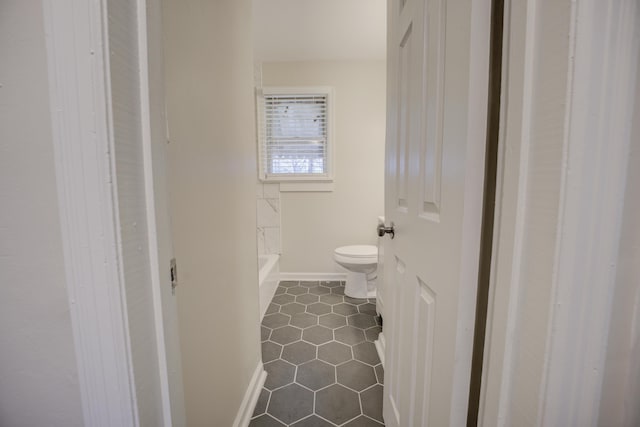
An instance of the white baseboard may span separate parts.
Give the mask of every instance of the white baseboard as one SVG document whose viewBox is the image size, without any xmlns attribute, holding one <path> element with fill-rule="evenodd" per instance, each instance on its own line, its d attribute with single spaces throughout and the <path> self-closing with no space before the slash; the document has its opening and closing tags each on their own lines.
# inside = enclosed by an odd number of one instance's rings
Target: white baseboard
<svg viewBox="0 0 640 427">
<path fill-rule="evenodd" d="M 329 273 L 309 273 L 295 272 L 289 273 L 285 272 L 281 272 L 279 277 L 281 281 L 293 280 L 310 281 L 345 281 L 348 274 L 344 273 L 335 272 Z"/>
<path fill-rule="evenodd" d="M 378 339 L 374 341 L 374 345 L 375 345 L 380 360 L 384 370 L 385 366 L 385 354 L 386 340 L 384 335 L 382 331 L 378 337 Z"/>
<path fill-rule="evenodd" d="M 266 378 L 267 373 L 264 369 L 261 360 L 256 367 L 256 369 L 249 384 L 233 425 L 233 427 L 248 427 L 251 417 L 253 413 Z"/>
</svg>

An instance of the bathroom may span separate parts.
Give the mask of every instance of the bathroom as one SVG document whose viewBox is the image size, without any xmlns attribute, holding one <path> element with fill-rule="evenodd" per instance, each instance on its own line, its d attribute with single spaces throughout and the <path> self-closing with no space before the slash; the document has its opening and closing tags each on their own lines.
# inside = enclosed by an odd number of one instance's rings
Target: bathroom
<svg viewBox="0 0 640 427">
<path fill-rule="evenodd" d="M 384 1 L 367 2 L 366 8 L 357 0 L 343 2 L 293 1 L 255 1 L 253 5 L 254 29 L 254 74 L 258 119 L 258 178 L 256 186 L 257 237 L 259 261 L 260 315 L 267 326 L 282 326 L 276 320 L 291 314 L 294 323 L 303 319 L 305 308 L 298 302 L 325 302 L 343 303 L 342 294 L 348 270 L 336 262 L 335 250 L 347 246 L 360 245 L 369 251 L 368 257 L 377 261 L 376 247 L 378 218 L 384 211 L 384 162 L 386 79 L 386 5 Z M 323 159 L 327 164 L 321 177 L 313 176 L 309 179 L 271 174 L 260 160 L 267 157 L 260 143 L 265 139 L 260 117 L 266 117 L 263 93 L 305 93 L 319 88 L 329 91 L 326 118 L 327 147 Z M 281 412 L 275 403 L 280 385 L 267 377 L 267 385 L 258 401 L 251 426 L 276 420 L 291 425 L 314 425 L 331 421 L 336 426 L 357 417 L 353 422 L 377 424 L 383 420 L 374 407 L 373 418 L 358 414 L 333 414 L 320 418 L 317 399 L 315 413 L 297 412 L 291 409 Z M 290 348 L 299 350 L 293 358 L 300 372 L 307 364 L 316 372 L 333 371 L 321 359 L 310 361 L 299 354 L 313 350 L 309 344 L 319 344 L 318 356 L 325 349 L 343 350 L 339 340 L 326 343 L 315 337 L 305 340 L 307 329 L 303 329 L 302 341 L 280 345 L 266 339 L 272 330 L 263 326 L 263 361 L 268 374 L 272 369 L 288 367 L 286 354 Z M 358 349 L 369 349 L 373 352 L 379 326 L 368 322 L 375 317 L 374 298 L 376 293 L 363 294 L 361 282 L 356 295 L 347 288 L 346 295 L 361 298 L 363 310 L 373 316 L 364 321 L 363 333 L 377 333 L 370 341 L 363 340 Z M 338 319 L 340 307 L 317 312 L 307 304 L 306 313 L 319 316 L 320 328 L 325 324 L 340 327 L 346 319 Z M 312 389 L 318 394 L 325 390 L 339 395 L 338 385 L 314 384 L 315 388 L 302 387 L 293 394 L 302 395 Z M 369 287 L 376 286 L 375 264 L 369 271 Z M 376 360 L 369 369 L 382 377 L 382 367 L 375 356 Z M 379 385 L 360 392 L 372 394 L 382 389 Z M 296 384 L 281 388 L 283 394 L 288 387 L 297 387 L 305 382 L 296 377 Z M 285 361 L 274 361 L 273 352 L 281 353 Z M 270 304 L 275 293 L 275 299 L 284 305 Z M 305 401 L 299 401 L 295 407 L 304 407 Z M 278 281 L 291 288 L 278 287 Z M 364 273 L 350 273 L 365 278 Z"/>
</svg>

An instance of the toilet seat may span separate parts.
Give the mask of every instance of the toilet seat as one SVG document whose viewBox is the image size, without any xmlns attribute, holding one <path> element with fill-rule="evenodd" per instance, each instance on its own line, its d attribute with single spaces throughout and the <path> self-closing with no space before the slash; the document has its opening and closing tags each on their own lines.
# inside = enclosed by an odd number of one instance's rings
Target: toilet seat
<svg viewBox="0 0 640 427">
<path fill-rule="evenodd" d="M 371 245 L 354 245 L 350 246 L 337 247 L 334 251 L 334 256 L 336 260 L 341 260 L 339 259 L 358 264 L 366 264 L 377 263 L 378 253 L 378 247 Z"/>
</svg>

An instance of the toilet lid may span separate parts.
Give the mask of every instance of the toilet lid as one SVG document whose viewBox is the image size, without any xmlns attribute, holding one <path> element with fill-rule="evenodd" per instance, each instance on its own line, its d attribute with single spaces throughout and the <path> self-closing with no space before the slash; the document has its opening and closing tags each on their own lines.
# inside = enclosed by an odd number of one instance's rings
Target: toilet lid
<svg viewBox="0 0 640 427">
<path fill-rule="evenodd" d="M 372 245 L 353 245 L 351 246 L 346 246 L 340 247 L 335 249 L 335 253 L 339 255 L 356 258 L 373 257 L 377 257 L 377 247 Z"/>
</svg>

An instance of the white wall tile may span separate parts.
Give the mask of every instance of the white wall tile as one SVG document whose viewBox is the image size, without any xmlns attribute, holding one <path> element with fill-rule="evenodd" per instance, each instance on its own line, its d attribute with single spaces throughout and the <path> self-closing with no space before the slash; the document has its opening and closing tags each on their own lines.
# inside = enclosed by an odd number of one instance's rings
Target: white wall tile
<svg viewBox="0 0 640 427">
<path fill-rule="evenodd" d="M 264 248 L 267 254 L 280 254 L 281 250 L 280 227 L 269 227 L 264 229 Z"/>
<path fill-rule="evenodd" d="M 275 199 L 261 199 L 257 201 L 257 227 L 278 227 L 280 224 L 279 200 Z"/>
<path fill-rule="evenodd" d="M 259 182 L 259 183 L 256 184 L 256 197 L 257 199 L 261 199 L 264 198 L 264 184 L 263 184 Z"/>
</svg>

